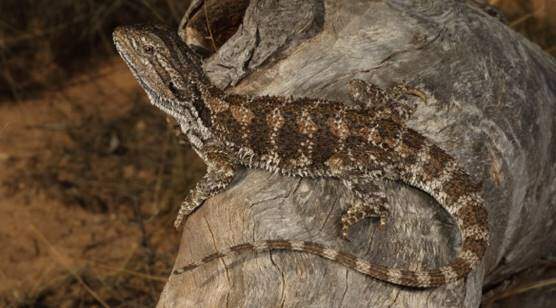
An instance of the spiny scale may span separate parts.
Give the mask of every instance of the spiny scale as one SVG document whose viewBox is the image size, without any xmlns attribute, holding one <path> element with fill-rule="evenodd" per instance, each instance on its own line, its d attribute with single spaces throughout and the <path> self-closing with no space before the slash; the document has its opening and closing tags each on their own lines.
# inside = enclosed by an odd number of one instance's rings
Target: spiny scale
<svg viewBox="0 0 556 308">
<path fill-rule="evenodd" d="M 224 93 L 209 82 L 202 69 L 200 60 L 173 32 L 158 26 L 119 27 L 114 34 L 114 40 L 120 54 L 149 96 L 152 103 L 176 120 L 194 148 L 207 164 L 207 173 L 182 204 L 176 222 L 176 226 L 207 199 L 226 189 L 240 167 L 259 168 L 289 176 L 318 177 L 333 177 L 341 179 L 358 198 L 342 217 L 342 236 L 347 238 L 350 226 L 368 217 L 380 217 L 384 222 L 388 206 L 382 192 L 371 189 L 377 180 L 386 179 L 399 181 L 427 192 L 453 216 L 462 236 L 462 246 L 458 255 L 450 264 L 435 269 L 413 271 L 391 268 L 369 263 L 350 254 L 309 242 L 284 240 L 272 240 L 241 244 L 213 254 L 175 271 L 179 274 L 221 257 L 251 251 L 278 249 L 311 253 L 337 262 L 369 276 L 398 285 L 421 287 L 437 286 L 465 277 L 481 260 L 487 247 L 488 235 L 487 213 L 480 195 L 480 188 L 451 156 L 417 132 L 405 126 L 404 122 L 416 107 L 408 99 L 407 95 L 420 95 L 420 91 L 401 84 L 386 91 L 357 79 L 349 83 L 349 90 L 357 106 L 349 107 L 342 103 L 310 98 L 291 98 L 271 96 L 253 97 Z"/>
</svg>

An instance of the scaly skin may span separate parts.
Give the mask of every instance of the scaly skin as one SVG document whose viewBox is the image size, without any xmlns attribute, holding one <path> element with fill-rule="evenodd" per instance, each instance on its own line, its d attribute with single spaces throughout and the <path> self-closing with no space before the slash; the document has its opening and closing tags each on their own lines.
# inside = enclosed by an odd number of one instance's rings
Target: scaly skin
<svg viewBox="0 0 556 308">
<path fill-rule="evenodd" d="M 159 26 L 134 26 L 115 29 L 114 40 L 118 51 L 148 95 L 152 104 L 177 120 L 192 146 L 208 165 L 207 173 L 183 203 L 176 221 L 176 226 L 208 198 L 226 189 L 239 167 L 258 168 L 290 176 L 339 178 L 358 198 L 342 217 L 342 236 L 347 238 L 349 227 L 367 217 L 380 217 L 383 224 L 387 214 L 387 206 L 384 194 L 372 188 L 375 181 L 385 179 L 398 181 L 427 192 L 454 218 L 462 235 L 462 246 L 458 255 L 450 264 L 435 269 L 411 271 L 371 264 L 350 254 L 309 242 L 282 240 L 271 240 L 240 244 L 216 253 L 175 271 L 179 274 L 226 255 L 272 249 L 281 249 L 311 253 L 340 263 L 369 276 L 398 285 L 421 287 L 437 286 L 463 278 L 481 261 L 487 247 L 488 237 L 487 212 L 484 207 L 479 188 L 451 156 L 417 132 L 405 126 L 404 122 L 414 109 L 406 98 L 407 94 L 420 94 L 415 89 L 402 85 L 386 90 L 356 80 L 349 83 L 350 91 L 358 107 L 348 107 L 343 103 L 312 98 L 290 98 L 271 96 L 252 97 L 225 93 L 211 84 L 202 69 L 200 60 L 173 32 Z"/>
</svg>

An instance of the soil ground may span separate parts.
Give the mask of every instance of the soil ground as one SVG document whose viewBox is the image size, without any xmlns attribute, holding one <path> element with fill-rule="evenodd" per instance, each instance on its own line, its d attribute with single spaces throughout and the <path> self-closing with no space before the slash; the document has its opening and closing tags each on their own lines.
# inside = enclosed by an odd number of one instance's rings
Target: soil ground
<svg viewBox="0 0 556 308">
<path fill-rule="evenodd" d="M 193 153 L 178 144 L 178 138 L 167 128 L 163 116 L 150 105 L 127 69 L 119 60 L 114 59 L 93 73 L 78 77 L 65 87 L 47 92 L 39 98 L 14 104 L 0 103 L 0 248 L 0 306 L 55 306 L 70 307 L 95 305 L 150 306 L 155 304 L 172 265 L 177 250 L 179 232 L 174 230 L 171 223 L 180 200 L 202 170 L 202 165 Z"/>
</svg>

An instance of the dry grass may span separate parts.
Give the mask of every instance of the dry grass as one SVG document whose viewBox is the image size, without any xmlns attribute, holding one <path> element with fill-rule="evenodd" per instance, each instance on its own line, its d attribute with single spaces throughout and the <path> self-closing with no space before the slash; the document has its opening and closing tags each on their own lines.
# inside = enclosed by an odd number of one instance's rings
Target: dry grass
<svg viewBox="0 0 556 308">
<path fill-rule="evenodd" d="M 165 123 L 164 118 L 152 108 L 123 64 L 119 61 L 108 65 L 109 73 L 98 72 L 99 77 L 76 83 L 39 99 L 3 106 L 0 122 L 7 123 L 0 133 L 0 211 L 0 235 L 7 231 L 9 236 L 0 236 L 0 245 L 8 248 L 0 252 L 0 306 L 64 306 L 68 307 L 83 306 L 154 306 L 173 263 L 176 252 L 179 233 L 171 227 L 177 206 L 204 169 L 192 151 L 186 150 Z M 10 284 L 9 280 L 23 282 Z"/>
<path fill-rule="evenodd" d="M 2 0 L 0 6 L 0 95 L 20 99 L 52 86 L 58 85 L 75 73 L 93 65 L 107 56 L 113 54 L 113 45 L 111 41 L 111 32 L 116 25 L 141 22 L 164 23 L 176 26 L 189 1 L 169 0 L 143 0 L 139 1 L 123 0 L 106 1 L 98 0 L 66 0 L 46 1 L 24 0 Z"/>
<path fill-rule="evenodd" d="M 508 19 L 508 23 L 511 28 L 521 33 L 537 44 L 546 51 L 556 57 L 556 2 L 553 0 L 488 0 L 492 5 L 500 9 Z"/>
</svg>

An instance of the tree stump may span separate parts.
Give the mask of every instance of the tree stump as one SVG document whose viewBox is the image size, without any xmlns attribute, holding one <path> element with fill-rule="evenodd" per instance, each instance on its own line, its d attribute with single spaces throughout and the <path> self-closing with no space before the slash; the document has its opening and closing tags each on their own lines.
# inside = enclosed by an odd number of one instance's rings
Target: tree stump
<svg viewBox="0 0 556 308">
<path fill-rule="evenodd" d="M 491 243 L 482 265 L 465 279 L 439 288 L 424 289 L 404 288 L 376 280 L 316 256 L 293 252 L 275 251 L 221 259 L 182 275 L 171 275 L 159 301 L 158 307 L 475 307 L 481 302 L 482 287 L 494 285 L 556 249 L 554 221 L 556 217 L 556 66 L 554 59 L 499 21 L 471 3 L 453 0 L 412 1 L 408 0 L 373 1 L 355 0 L 251 0 L 239 29 L 206 61 L 205 68 L 212 81 L 231 92 L 256 95 L 290 95 L 296 97 L 316 97 L 350 103 L 346 85 L 350 79 L 358 78 L 386 87 L 403 81 L 424 91 L 428 97 L 427 104 L 420 103 L 408 125 L 432 140 L 460 161 L 467 171 L 483 184 L 483 193 L 489 213 Z M 360 223 L 352 230 L 350 243 L 339 238 L 339 220 L 351 195 L 337 180 L 286 177 L 257 170 L 244 170 L 234 181 L 230 189 L 209 200 L 186 221 L 175 268 L 208 255 L 215 250 L 248 241 L 267 239 L 293 239 L 314 241 L 352 253 L 379 264 L 413 269 L 443 265 L 455 256 L 460 243 L 459 234 L 450 216 L 425 193 L 403 184 L 385 182 L 384 187 L 392 207 L 387 225 L 380 230 L 374 221 Z"/>
</svg>

